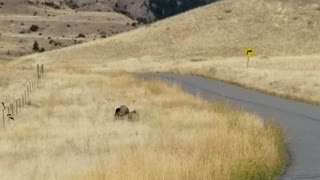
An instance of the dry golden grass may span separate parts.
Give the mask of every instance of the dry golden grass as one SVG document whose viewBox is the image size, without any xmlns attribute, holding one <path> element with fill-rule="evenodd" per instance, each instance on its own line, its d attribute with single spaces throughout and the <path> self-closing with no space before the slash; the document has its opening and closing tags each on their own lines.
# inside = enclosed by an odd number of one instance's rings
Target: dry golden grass
<svg viewBox="0 0 320 180">
<path fill-rule="evenodd" d="M 320 32 L 320 21 L 318 17 L 320 4 L 317 0 L 298 1 L 288 0 L 284 1 L 276 0 L 265 1 L 261 0 L 224 0 L 153 24 L 133 31 L 115 36 L 102 41 L 94 42 L 74 47 L 67 48 L 61 51 L 54 51 L 45 55 L 37 55 L 23 58 L 30 61 L 37 60 L 59 67 L 54 61 L 69 62 L 73 67 L 75 59 L 78 64 L 98 64 L 100 70 L 122 69 L 130 72 L 143 71 L 170 71 L 182 73 L 189 73 L 211 77 L 243 85 L 250 88 L 257 89 L 282 96 L 320 104 L 320 91 L 320 68 L 319 64 L 320 58 Z M 244 49 L 250 45 L 254 50 L 255 54 L 251 61 L 250 68 L 246 69 L 246 58 L 244 54 Z"/>
<path fill-rule="evenodd" d="M 267 58 L 263 57 L 255 57 L 251 59 L 250 66 L 247 70 L 246 65 L 246 58 L 235 58 L 225 59 L 203 62 L 199 62 L 175 68 L 172 72 L 191 74 L 203 76 L 225 81 L 250 88 L 291 99 L 294 99 L 315 104 L 320 104 L 320 94 L 318 93 L 320 90 L 320 68 L 319 63 L 320 59 L 320 55 L 312 55 L 308 56 L 284 57 L 271 57 Z"/>
<path fill-rule="evenodd" d="M 4 179 L 23 179 L 27 180 L 48 179 L 63 179 L 67 180 L 80 179 L 92 180 L 115 179 L 250 179 L 270 179 L 279 173 L 284 164 L 284 155 L 283 140 L 278 128 L 253 115 L 240 111 L 235 111 L 224 105 L 217 103 L 207 102 L 181 92 L 180 87 L 171 87 L 158 81 L 144 82 L 133 78 L 124 71 L 105 71 L 94 65 L 79 65 L 71 66 L 67 63 L 58 63 L 60 68 L 55 69 L 48 66 L 47 74 L 38 91 L 32 94 L 31 102 L 8 128 L 0 130 L 0 176 Z M 8 88 L 1 84 L 1 98 L 10 95 L 13 99 L 23 88 L 17 85 L 35 76 L 29 62 L 25 64 L 16 64 L 10 74 L 20 78 L 20 82 L 13 79 Z M 126 103 L 132 109 L 136 109 L 141 114 L 140 122 L 136 123 L 113 121 L 114 108 Z M 2 70 L 7 66 L 0 66 Z"/>
<path fill-rule="evenodd" d="M 203 101 L 184 93 L 177 87 L 170 87 L 160 82 L 141 82 L 129 76 L 126 72 L 167 71 L 197 74 L 234 82 L 257 89 L 316 102 L 320 102 L 319 89 L 319 46 L 319 19 L 315 18 L 318 11 L 314 10 L 313 0 L 303 1 L 299 5 L 290 0 L 284 1 L 242 0 L 225 0 L 167 20 L 101 41 L 89 43 L 43 54 L 35 54 L 1 66 L 1 95 L 9 100 L 19 95 L 25 80 L 32 77 L 33 67 L 38 63 L 44 63 L 47 68 L 47 75 L 40 91 L 32 95 L 32 105 L 25 109 L 11 128 L 0 132 L 1 159 L 0 164 L 0 176 L 6 179 L 64 179 L 68 180 L 139 179 L 272 179 L 280 170 L 284 163 L 284 143 L 279 129 L 255 116 L 241 111 L 236 111 L 224 105 Z M 123 104 L 138 110 L 142 119 L 139 123 L 120 122 L 113 121 L 113 109 Z M 246 59 L 242 56 L 245 46 L 252 46 L 256 52 L 256 56 L 252 58 L 250 68 L 246 69 Z M 300 13 L 299 21 L 295 20 L 295 13 Z M 232 8 L 231 15 L 223 10 Z M 308 29 L 304 23 L 308 22 Z"/>
<path fill-rule="evenodd" d="M 0 60 L 6 60 L 8 61 L 24 55 L 33 53 L 32 49 L 34 41 L 38 42 L 40 48 L 43 48 L 47 51 L 74 45 L 75 43 L 91 41 L 96 39 L 100 39 L 102 31 L 108 36 L 109 36 L 123 32 L 126 32 L 136 27 L 130 26 L 134 21 L 126 16 L 116 12 L 98 12 L 94 11 L 90 12 L 85 12 L 81 11 L 77 12 L 66 7 L 59 9 L 52 9 L 47 6 L 37 5 L 32 5 L 24 0 L 12 0 L 5 2 L 5 6 L 1 6 L 0 19 L 1 44 L 0 49 Z M 40 27 L 37 32 L 28 32 L 31 25 L 36 25 Z M 79 33 L 85 34 L 86 38 L 75 39 Z M 38 12 L 35 17 L 34 12 Z M 87 27 L 84 30 L 83 27 Z M 26 33 L 22 33 L 23 30 Z"/>
</svg>

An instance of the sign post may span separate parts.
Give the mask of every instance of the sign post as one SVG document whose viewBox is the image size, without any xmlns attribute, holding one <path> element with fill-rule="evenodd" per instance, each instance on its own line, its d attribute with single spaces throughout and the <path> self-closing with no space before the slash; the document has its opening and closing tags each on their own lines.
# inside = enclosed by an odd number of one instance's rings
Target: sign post
<svg viewBox="0 0 320 180">
<path fill-rule="evenodd" d="M 247 69 L 249 66 L 249 61 L 251 56 L 253 56 L 254 52 L 252 48 L 246 48 L 245 53 L 245 54 L 247 57 Z"/>
</svg>

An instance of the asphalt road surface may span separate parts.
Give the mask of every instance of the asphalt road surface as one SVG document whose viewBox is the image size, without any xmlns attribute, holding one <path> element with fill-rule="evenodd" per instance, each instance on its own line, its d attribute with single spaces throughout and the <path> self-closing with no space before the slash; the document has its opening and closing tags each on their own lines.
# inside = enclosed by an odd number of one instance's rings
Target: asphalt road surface
<svg viewBox="0 0 320 180">
<path fill-rule="evenodd" d="M 176 84 L 182 87 L 182 89 L 191 94 L 199 96 L 206 99 L 223 101 L 235 105 L 268 119 L 275 119 L 281 126 L 287 137 L 289 153 L 289 163 L 286 170 L 279 179 L 288 180 L 304 179 L 307 180 L 320 180 L 320 107 L 281 98 L 265 94 L 215 80 L 189 75 L 181 75 L 169 73 L 148 73 L 144 74 L 136 74 L 138 77 L 148 79 L 160 79 L 167 82 Z"/>
</svg>

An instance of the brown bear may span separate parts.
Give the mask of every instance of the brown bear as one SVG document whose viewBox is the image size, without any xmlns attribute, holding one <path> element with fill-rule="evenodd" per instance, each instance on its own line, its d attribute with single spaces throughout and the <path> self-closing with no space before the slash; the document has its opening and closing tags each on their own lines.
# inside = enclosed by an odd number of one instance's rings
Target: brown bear
<svg viewBox="0 0 320 180">
<path fill-rule="evenodd" d="M 118 120 L 123 120 L 125 116 L 126 117 L 129 113 L 129 108 L 127 106 L 124 105 L 120 106 L 120 107 L 116 109 L 114 116 L 115 119 Z"/>
</svg>

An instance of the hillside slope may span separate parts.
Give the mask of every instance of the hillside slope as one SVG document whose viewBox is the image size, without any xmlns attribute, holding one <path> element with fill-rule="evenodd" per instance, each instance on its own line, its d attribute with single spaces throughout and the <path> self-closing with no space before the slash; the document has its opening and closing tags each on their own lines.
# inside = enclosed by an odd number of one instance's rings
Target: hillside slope
<svg viewBox="0 0 320 180">
<path fill-rule="evenodd" d="M 151 22 L 155 20 L 155 17 L 151 11 L 149 11 L 149 1 L 145 0 L 100 0 L 96 1 L 88 0 L 78 0 L 76 1 L 64 0 L 64 3 L 68 5 L 71 8 L 75 10 L 82 11 L 97 12 L 95 11 L 104 12 L 116 12 L 121 13 L 133 19 L 142 19 L 147 22 Z"/>
<path fill-rule="evenodd" d="M 242 56 L 245 48 L 249 46 L 255 49 L 255 55 L 262 56 L 316 54 L 320 52 L 320 17 L 319 3 L 315 0 L 301 1 L 295 1 L 289 0 L 285 1 L 273 0 L 269 1 L 257 0 L 224 0 L 168 19 L 163 21 L 160 21 L 149 26 L 102 41 L 91 43 L 85 45 L 72 48 L 68 48 L 60 52 L 64 58 L 66 54 L 72 54 L 74 58 L 78 59 L 118 59 L 147 56 L 173 58 L 211 57 L 218 56 L 228 57 L 235 56 Z"/>
<path fill-rule="evenodd" d="M 320 6 L 318 0 L 271 0 L 267 1 L 261 0 L 224 0 L 153 24 L 130 32 L 111 37 L 107 39 L 68 48 L 58 51 L 23 58 L 24 60 L 49 63 L 53 67 L 60 67 L 56 62 L 67 62 L 72 66 L 79 63 L 88 64 L 99 64 L 101 69 L 113 70 L 115 67 L 130 71 L 171 71 L 196 74 L 221 79 L 248 87 L 265 91 L 283 96 L 320 104 L 320 82 L 319 78 L 320 74 L 320 31 Z M 251 61 L 249 70 L 246 66 L 246 59 L 244 55 L 244 49 L 249 46 L 254 49 L 255 55 Z M 16 61 L 19 63 L 24 61 Z"/>
<path fill-rule="evenodd" d="M 137 27 L 137 22 L 126 16 L 120 13 L 112 11 L 108 12 L 78 12 L 70 8 L 65 4 L 54 1 L 16 0 L 4 0 L 0 2 L 0 39 L 1 43 L 0 50 L 0 61 L 5 60 L 9 60 L 23 55 L 32 53 L 33 42 L 36 41 L 40 44 L 40 47 L 46 50 L 50 50 L 64 47 L 114 35 L 123 32 L 131 30 Z M 30 32 L 31 25 L 36 25 L 39 29 Z M 80 33 L 84 34 L 86 36 L 78 39 L 77 37 Z"/>
<path fill-rule="evenodd" d="M 56 49 L 84 42 L 95 40 L 101 37 L 106 37 L 131 30 L 137 28 L 139 25 L 152 22 L 181 12 L 185 10 L 194 8 L 202 4 L 204 0 L 188 1 L 179 4 L 176 0 L 165 1 L 151 0 L 79 0 L 75 1 L 69 0 L 59 1 L 61 0 L 2 0 L 0 3 L 0 39 L 2 43 L 0 47 L 0 60 L 10 60 L 28 54 L 32 53 L 32 46 L 34 41 L 38 41 L 42 49 L 49 50 Z M 30 32 L 31 25 L 35 25 L 40 28 L 35 32 Z M 81 39 L 75 39 L 81 33 L 87 37 Z M 215 0 L 205 0 L 206 4 Z"/>
<path fill-rule="evenodd" d="M 127 15 L 127 16 L 140 22 L 141 23 L 148 23 L 153 22 L 157 20 L 166 18 L 197 7 L 207 4 L 212 3 L 218 0 L 182 0 L 184 1 L 178 0 L 98 0 L 94 1 L 90 0 L 79 0 L 75 1 L 69 0 L 63 0 L 70 8 L 77 10 L 84 11 L 97 11 L 108 12 L 113 11 L 121 13 Z"/>
<path fill-rule="evenodd" d="M 187 42 L 194 38 L 205 39 L 208 34 L 200 34 L 196 25 L 204 28 L 206 23 L 209 29 L 213 29 L 211 22 L 200 21 L 201 17 L 205 17 L 216 7 L 212 5 L 145 27 L 105 39 L 30 56 L 0 65 L 0 96 L 5 104 L 11 103 L 22 94 L 29 81 L 36 79 L 36 64 L 44 64 L 45 74 L 37 90 L 33 92 L 20 114 L 16 118 L 7 131 L 0 131 L 0 153 L 4 155 L 0 163 L 0 176 L 4 179 L 18 180 L 51 179 L 73 180 L 130 179 L 135 180 L 151 179 L 183 179 L 187 180 L 202 179 L 265 179 L 276 176 L 281 170 L 285 161 L 283 142 L 280 132 L 277 128 L 257 117 L 241 111 L 236 112 L 218 103 L 206 102 L 184 93 L 177 87 L 172 88 L 160 82 L 143 82 L 128 75 L 122 70 L 138 71 L 167 70 L 188 65 L 199 66 L 203 63 L 189 61 L 200 54 L 197 49 L 194 53 Z M 113 121 L 114 110 L 123 104 L 140 113 L 140 122 Z M 209 47 L 195 40 L 199 47 L 205 50 Z M 81 31 L 93 27 L 84 22 Z M 62 20 L 69 20 L 64 16 L 60 16 Z M 76 25 L 71 24 L 71 29 Z M 215 61 L 209 61 L 212 65 Z M 227 1 L 221 3 L 231 3 Z"/>
</svg>

